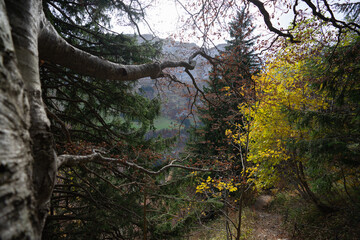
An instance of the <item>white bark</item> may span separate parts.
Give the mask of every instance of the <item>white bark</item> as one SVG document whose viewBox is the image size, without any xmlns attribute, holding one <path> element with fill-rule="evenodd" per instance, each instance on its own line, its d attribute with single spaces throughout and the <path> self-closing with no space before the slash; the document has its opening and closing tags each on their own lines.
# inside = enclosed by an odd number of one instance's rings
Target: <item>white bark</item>
<svg viewBox="0 0 360 240">
<path fill-rule="evenodd" d="M 69 44 L 60 36 L 49 22 L 43 17 L 41 31 L 39 35 L 39 52 L 41 60 L 46 60 L 74 70 L 76 72 L 102 79 L 117 80 L 124 81 L 135 80 L 146 77 L 156 78 L 162 76 L 162 70 L 168 68 L 183 67 L 190 70 L 194 69 L 196 63 L 189 58 L 189 62 L 181 61 L 175 62 L 171 61 L 167 61 L 160 63 L 159 62 L 137 65 L 127 65 L 117 64 L 100 58 L 78 49 Z"/>
<path fill-rule="evenodd" d="M 2 202 L 0 225 L 5 228 L 0 231 L 0 239 L 40 239 L 43 226 L 47 212 L 47 203 L 50 198 L 55 179 L 56 169 L 56 160 L 51 139 L 52 135 L 49 131 L 50 124 L 45 112 L 44 104 L 41 97 L 41 88 L 38 63 L 38 34 L 40 27 L 41 1 L 37 0 L 10 1 L 1 1 L 2 7 L 0 11 L 2 24 L 1 33 L 7 34 L 4 39 L 8 38 L 6 44 L 12 49 L 0 48 L 2 56 L 6 58 L 1 67 L 1 71 L 7 71 L 10 77 L 5 77 L 4 83 L 10 83 L 2 86 L 3 106 L 1 108 L 4 124 L 0 124 L 2 132 L 9 133 L 0 140 L 1 144 L 0 148 L 2 168 L 6 172 L 4 176 L 8 176 L 1 183 L 1 204 Z M 15 79 L 18 83 L 18 91 L 13 91 L 10 84 L 15 84 Z M 8 68 L 4 62 L 12 62 L 12 69 Z M 16 115 L 11 113 L 16 109 Z M 9 199 L 13 196 L 15 200 Z M 22 125 L 16 121 L 23 123 Z"/>
<path fill-rule="evenodd" d="M 31 180 L 32 159 L 30 145 L 30 138 L 28 130 L 30 122 L 29 115 L 29 107 L 24 89 L 24 83 L 18 70 L 14 47 L 4 1 L 0 0 L 0 239 L 32 239 L 36 235 L 34 227 L 34 207 L 33 194 Z"/>
</svg>

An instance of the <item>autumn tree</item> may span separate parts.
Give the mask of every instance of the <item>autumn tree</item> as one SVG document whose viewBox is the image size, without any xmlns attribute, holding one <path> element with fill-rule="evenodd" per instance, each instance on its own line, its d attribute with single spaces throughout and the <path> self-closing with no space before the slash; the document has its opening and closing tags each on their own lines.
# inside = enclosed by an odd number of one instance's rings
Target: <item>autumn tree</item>
<svg viewBox="0 0 360 240">
<path fill-rule="evenodd" d="M 243 110 L 249 109 L 247 112 L 252 121 L 249 160 L 254 164 L 249 170 L 259 189 L 273 186 L 282 177 L 286 179 L 286 173 L 290 178 L 295 175 L 295 170 L 297 174 L 296 182 L 302 186 L 302 190 L 312 196 L 315 202 L 318 202 L 310 190 L 306 179 L 300 174 L 303 173 L 303 162 L 302 157 L 295 152 L 290 151 L 285 147 L 288 141 L 307 138 L 307 134 L 293 127 L 292 123 L 288 121 L 283 109 L 287 108 L 302 109 L 309 111 L 312 109 L 324 109 L 323 98 L 318 96 L 309 89 L 307 84 L 303 81 L 301 66 L 304 63 L 298 59 L 294 60 L 296 50 L 293 48 L 288 48 L 279 57 L 266 67 L 264 71 L 255 81 L 258 90 L 257 101 L 250 106 L 243 106 Z"/>
<path fill-rule="evenodd" d="M 324 33 L 314 19 L 310 19 L 303 22 L 297 26 L 298 32 L 296 37 L 304 39 L 300 44 L 288 46 L 278 52 L 267 62 L 266 66 L 260 75 L 254 78 L 257 96 L 256 101 L 252 101 L 242 106 L 241 112 L 247 114 L 251 120 L 249 161 L 253 164 L 248 170 L 250 179 L 257 185 L 259 189 L 272 187 L 280 182 L 290 183 L 307 199 L 311 200 L 323 213 L 333 212 L 335 205 L 330 201 L 342 178 L 346 184 L 346 177 L 340 173 L 344 165 L 334 162 L 337 154 L 343 155 L 342 159 L 351 159 L 356 158 L 356 150 L 351 148 L 351 142 L 342 142 L 337 134 L 342 135 L 339 129 L 339 122 L 335 121 L 343 114 L 335 114 L 337 100 L 344 101 L 347 91 L 352 92 L 352 87 L 356 88 L 356 84 L 350 86 L 346 84 L 347 80 L 351 82 L 352 70 L 348 76 L 342 69 L 354 66 L 352 62 L 353 58 L 343 53 L 341 62 L 334 63 L 338 56 L 338 51 L 344 53 L 345 49 L 353 49 L 357 42 L 348 41 L 357 35 L 348 31 L 351 37 L 344 35 L 340 39 L 336 36 Z M 353 105 L 355 102 L 350 101 L 345 104 Z M 341 188 L 348 189 L 345 183 Z M 349 178 L 357 178 L 350 174 Z M 342 87 L 337 84 L 342 81 Z"/>
</svg>

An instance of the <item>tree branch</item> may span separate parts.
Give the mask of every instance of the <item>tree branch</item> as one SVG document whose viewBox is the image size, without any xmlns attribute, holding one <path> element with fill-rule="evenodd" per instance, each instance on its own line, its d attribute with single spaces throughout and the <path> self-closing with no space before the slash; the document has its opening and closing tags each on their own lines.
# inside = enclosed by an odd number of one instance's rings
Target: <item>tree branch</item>
<svg viewBox="0 0 360 240">
<path fill-rule="evenodd" d="M 292 43 L 299 43 L 300 41 L 294 39 L 293 35 L 289 34 L 290 33 L 285 33 L 274 27 L 273 27 L 272 23 L 270 19 L 270 16 L 264 5 L 261 1 L 257 0 L 249 0 L 249 2 L 253 3 L 259 10 L 263 16 L 266 25 L 269 29 L 269 30 L 279 35 L 280 36 L 287 38 L 289 38 Z"/>
<path fill-rule="evenodd" d="M 38 38 L 39 53 L 40 59 L 48 61 L 71 69 L 78 73 L 102 79 L 117 80 L 124 81 L 135 80 L 146 77 L 156 78 L 162 75 L 162 70 L 168 68 L 183 67 L 190 70 L 194 69 L 196 62 L 192 60 L 188 62 L 182 61 L 177 62 L 167 61 L 161 63 L 157 62 L 138 65 L 124 65 L 111 62 L 95 56 L 76 48 L 65 41 L 56 31 L 49 21 L 44 17 L 42 21 L 42 26 Z"/>
<path fill-rule="evenodd" d="M 86 163 L 90 162 L 101 163 L 107 162 L 108 163 L 116 163 L 139 170 L 149 175 L 157 175 L 161 173 L 170 168 L 179 168 L 191 171 L 212 172 L 223 172 L 223 170 L 203 169 L 194 167 L 190 167 L 177 164 L 174 164 L 175 161 L 172 161 L 170 164 L 166 165 L 157 171 L 153 171 L 145 168 L 132 162 L 121 160 L 121 159 L 106 157 L 99 153 L 95 152 L 95 153 L 88 155 L 62 155 L 58 156 L 58 165 L 57 163 L 58 168 L 64 165 L 71 166 L 77 165 L 81 163 Z"/>
<path fill-rule="evenodd" d="M 360 28 L 358 27 L 360 26 L 355 24 L 355 27 L 350 26 L 350 25 L 345 22 L 337 20 L 334 15 L 327 1 L 325 0 L 324 1 L 325 6 L 327 11 L 330 15 L 332 17 L 327 17 L 317 10 L 316 6 L 309 0 L 302 0 L 311 8 L 313 15 L 317 17 L 325 22 L 330 22 L 333 26 L 337 28 L 341 31 L 343 28 L 347 28 L 355 32 L 359 35 L 360 35 L 360 31 L 356 28 Z"/>
</svg>

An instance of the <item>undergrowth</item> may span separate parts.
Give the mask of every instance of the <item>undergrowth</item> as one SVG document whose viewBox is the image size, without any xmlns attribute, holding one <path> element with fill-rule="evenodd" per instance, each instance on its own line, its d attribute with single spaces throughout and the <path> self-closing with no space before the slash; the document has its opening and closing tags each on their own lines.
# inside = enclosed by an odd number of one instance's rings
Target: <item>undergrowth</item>
<svg viewBox="0 0 360 240">
<path fill-rule="evenodd" d="M 359 207 L 349 205 L 329 214 L 324 214 L 317 209 L 314 205 L 306 201 L 302 198 L 294 194 L 286 193 L 278 193 L 271 204 L 270 209 L 279 213 L 283 216 L 283 225 L 290 234 L 292 240 L 304 240 L 308 239 L 315 240 L 356 240 L 360 239 L 360 211 Z"/>
<path fill-rule="evenodd" d="M 190 234 L 187 239 L 192 240 L 222 240 L 227 239 L 225 227 L 225 217 L 220 215 L 219 217 L 210 222 L 205 225 L 199 225 L 195 228 L 193 230 Z M 253 227 L 256 221 L 255 216 L 253 212 L 248 206 L 243 209 L 242 220 L 242 230 L 241 239 L 244 240 L 249 239 L 253 231 Z M 235 222 L 237 217 L 237 212 L 233 212 L 228 215 Z M 232 229 L 234 233 L 236 229 Z"/>
</svg>

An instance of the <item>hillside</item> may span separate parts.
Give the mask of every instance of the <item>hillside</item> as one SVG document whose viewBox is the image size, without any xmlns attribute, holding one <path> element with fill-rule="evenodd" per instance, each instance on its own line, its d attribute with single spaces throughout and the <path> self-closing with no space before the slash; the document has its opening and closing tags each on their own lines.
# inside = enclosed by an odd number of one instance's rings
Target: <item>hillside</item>
<svg viewBox="0 0 360 240">
<path fill-rule="evenodd" d="M 161 97 L 161 115 L 155 125 L 157 131 L 149 134 L 149 137 L 158 136 L 159 134 L 165 137 L 181 135 L 181 145 L 182 147 L 187 137 L 186 129 L 196 120 L 196 109 L 190 110 L 192 103 L 192 97 L 189 97 L 189 93 L 185 85 L 186 83 L 193 94 L 194 90 L 190 76 L 181 69 L 177 69 L 173 70 L 167 70 L 167 73 L 176 77 L 176 79 L 184 84 L 175 83 L 170 81 L 166 78 L 154 81 L 154 80 L 147 78 L 141 79 L 137 81 L 135 89 L 149 98 Z M 170 60 L 176 61 L 185 60 L 193 53 L 200 48 L 194 43 L 187 43 L 175 41 L 169 38 L 165 39 L 154 38 L 152 35 L 143 35 L 143 37 L 149 40 L 162 42 L 162 52 L 159 61 Z M 192 74 L 199 88 L 202 89 L 208 79 L 211 66 L 204 57 L 198 56 L 195 59 L 197 63 L 195 69 L 190 72 Z M 222 44 L 211 49 L 206 53 L 213 57 L 218 54 L 219 50 L 224 50 L 226 44 Z M 145 41 L 141 38 L 138 38 L 139 42 Z"/>
</svg>

